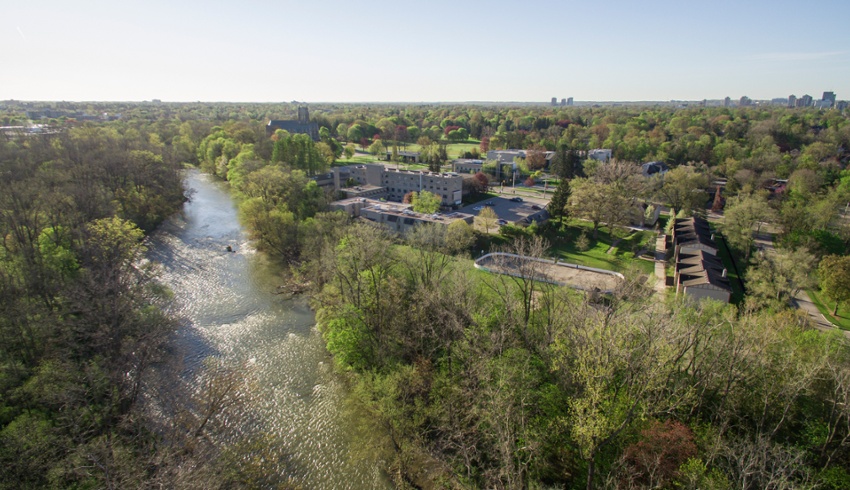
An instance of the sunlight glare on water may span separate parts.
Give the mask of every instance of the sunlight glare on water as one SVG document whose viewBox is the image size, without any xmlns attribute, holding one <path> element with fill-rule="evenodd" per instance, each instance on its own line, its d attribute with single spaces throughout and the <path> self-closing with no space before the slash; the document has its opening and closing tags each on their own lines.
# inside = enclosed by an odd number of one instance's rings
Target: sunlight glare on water
<svg viewBox="0 0 850 490">
<path fill-rule="evenodd" d="M 227 421 L 249 434 L 256 432 L 258 424 L 274 446 L 273 451 L 288 455 L 290 465 L 280 470 L 305 489 L 354 489 L 391 488 L 375 461 L 361 458 L 352 436 L 358 424 L 357 416 L 345 408 L 346 388 L 335 374 L 320 335 L 314 325 L 315 319 L 303 298 L 285 299 L 275 294 L 278 270 L 253 251 L 238 221 L 236 208 L 224 184 L 193 169 L 187 173 L 187 186 L 196 191 L 181 214 L 168 221 L 152 238 L 149 244 L 151 259 L 162 264 L 162 280 L 175 293 L 174 313 L 184 321 L 176 339 L 176 352 L 181 352 L 186 377 L 195 375 L 204 358 L 211 355 L 219 356 L 229 364 L 250 371 L 255 392 L 246 413 L 232 414 Z"/>
</svg>

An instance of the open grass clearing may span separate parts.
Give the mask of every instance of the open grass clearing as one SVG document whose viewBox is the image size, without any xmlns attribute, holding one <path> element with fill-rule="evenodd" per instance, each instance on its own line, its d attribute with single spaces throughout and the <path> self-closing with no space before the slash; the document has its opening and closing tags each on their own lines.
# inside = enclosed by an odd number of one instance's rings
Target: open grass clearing
<svg viewBox="0 0 850 490">
<path fill-rule="evenodd" d="M 654 273 L 654 261 L 636 257 L 635 253 L 645 249 L 651 258 L 655 248 L 655 233 L 651 231 L 635 231 L 623 228 L 615 228 L 612 236 L 608 228 L 600 229 L 597 239 L 593 238 L 592 224 L 581 220 L 573 220 L 559 229 L 556 223 L 544 232 L 544 236 L 550 243 L 550 255 L 571 263 L 624 273 L 634 266 L 642 273 L 650 274 Z M 588 250 L 580 250 L 577 243 L 584 232 L 588 241 Z M 619 240 L 609 254 L 613 242 Z"/>
</svg>

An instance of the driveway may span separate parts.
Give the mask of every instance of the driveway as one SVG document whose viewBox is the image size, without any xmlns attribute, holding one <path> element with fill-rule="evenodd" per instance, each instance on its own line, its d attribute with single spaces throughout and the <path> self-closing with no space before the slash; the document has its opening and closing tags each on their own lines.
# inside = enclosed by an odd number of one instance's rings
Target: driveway
<svg viewBox="0 0 850 490">
<path fill-rule="evenodd" d="M 813 325 L 820 330 L 834 330 L 839 328 L 830 322 L 822 315 L 806 292 L 801 289 L 791 300 L 791 305 L 806 312 Z M 765 232 L 763 228 L 761 233 L 757 235 L 753 246 L 769 254 L 775 253 L 775 247 L 773 241 L 773 235 Z M 715 223 L 722 221 L 723 217 L 722 215 L 711 212 L 708 215 L 708 220 Z M 850 331 L 843 331 L 845 337 L 850 338 Z"/>
</svg>

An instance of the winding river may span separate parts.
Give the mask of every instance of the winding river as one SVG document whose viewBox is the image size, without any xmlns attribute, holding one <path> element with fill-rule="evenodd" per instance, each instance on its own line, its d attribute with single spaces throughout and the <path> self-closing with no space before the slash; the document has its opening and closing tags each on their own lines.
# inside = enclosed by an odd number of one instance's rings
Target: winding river
<svg viewBox="0 0 850 490">
<path fill-rule="evenodd" d="M 205 174 L 192 170 L 186 174 L 186 184 L 194 193 L 182 212 L 168 221 L 152 238 L 149 245 L 151 259 L 163 265 L 162 281 L 175 293 L 174 311 L 183 321 L 172 350 L 182 357 L 183 378 L 191 380 L 199 371 L 205 357 L 214 356 L 229 364 L 249 368 L 255 388 L 245 413 L 231 417 L 227 422 L 245 433 L 254 433 L 259 425 L 276 452 L 286 456 L 287 465 L 279 471 L 305 489 L 391 488 L 385 476 L 354 437 L 363 418 L 348 408 L 346 387 L 334 372 L 313 315 L 303 298 L 287 299 L 275 294 L 280 271 L 252 249 L 238 220 L 237 212 L 226 185 Z"/>
</svg>

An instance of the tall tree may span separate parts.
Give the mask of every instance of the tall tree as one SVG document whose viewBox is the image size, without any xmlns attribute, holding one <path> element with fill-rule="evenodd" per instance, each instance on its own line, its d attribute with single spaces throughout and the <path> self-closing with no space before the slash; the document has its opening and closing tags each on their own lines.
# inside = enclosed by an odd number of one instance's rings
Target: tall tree
<svg viewBox="0 0 850 490">
<path fill-rule="evenodd" d="M 673 214 L 683 211 L 689 213 L 696 209 L 700 209 L 707 199 L 704 189 L 708 184 L 708 176 L 691 166 L 680 166 L 659 177 L 660 186 L 657 192 L 658 198 L 662 200 L 674 210 Z"/>
<path fill-rule="evenodd" d="M 579 172 L 581 163 L 581 159 L 577 151 L 572 149 L 564 143 L 557 147 L 555 155 L 552 161 L 552 172 L 562 178 L 572 179 L 574 177 L 580 175 Z"/>
<path fill-rule="evenodd" d="M 488 207 L 484 207 L 474 219 L 475 225 L 483 229 L 485 233 L 489 234 L 491 229 L 495 228 L 497 224 L 498 217 L 492 207 Z"/>
<path fill-rule="evenodd" d="M 569 217 L 568 208 L 569 199 L 571 194 L 571 190 L 569 180 L 562 177 L 550 201 L 547 206 L 547 210 L 552 217 L 563 221 Z"/>
<path fill-rule="evenodd" d="M 411 199 L 414 211 L 425 214 L 431 214 L 435 213 L 440 209 L 441 199 L 439 195 L 426 191 L 419 191 L 421 192 L 414 193 Z"/>
<path fill-rule="evenodd" d="M 745 259 L 749 260 L 752 246 L 755 242 L 754 232 L 760 231 L 761 223 L 771 219 L 774 213 L 768 204 L 766 198 L 760 195 L 745 195 L 729 199 L 724 215 L 724 220 L 721 226 L 724 235 L 730 244 L 740 251 L 745 253 Z"/>
<path fill-rule="evenodd" d="M 804 247 L 796 250 L 780 249 L 773 253 L 758 253 L 753 264 L 747 269 L 747 281 L 749 294 L 765 302 L 780 301 L 789 299 L 802 289 L 811 287 L 815 284 L 812 275 L 815 258 Z"/>
<path fill-rule="evenodd" d="M 820 286 L 826 296 L 835 302 L 835 306 L 833 310 L 833 315 L 836 315 L 840 304 L 845 303 L 850 299 L 850 256 L 842 256 L 830 255 L 823 258 L 820 263 L 818 269 L 819 280 Z"/>
</svg>

